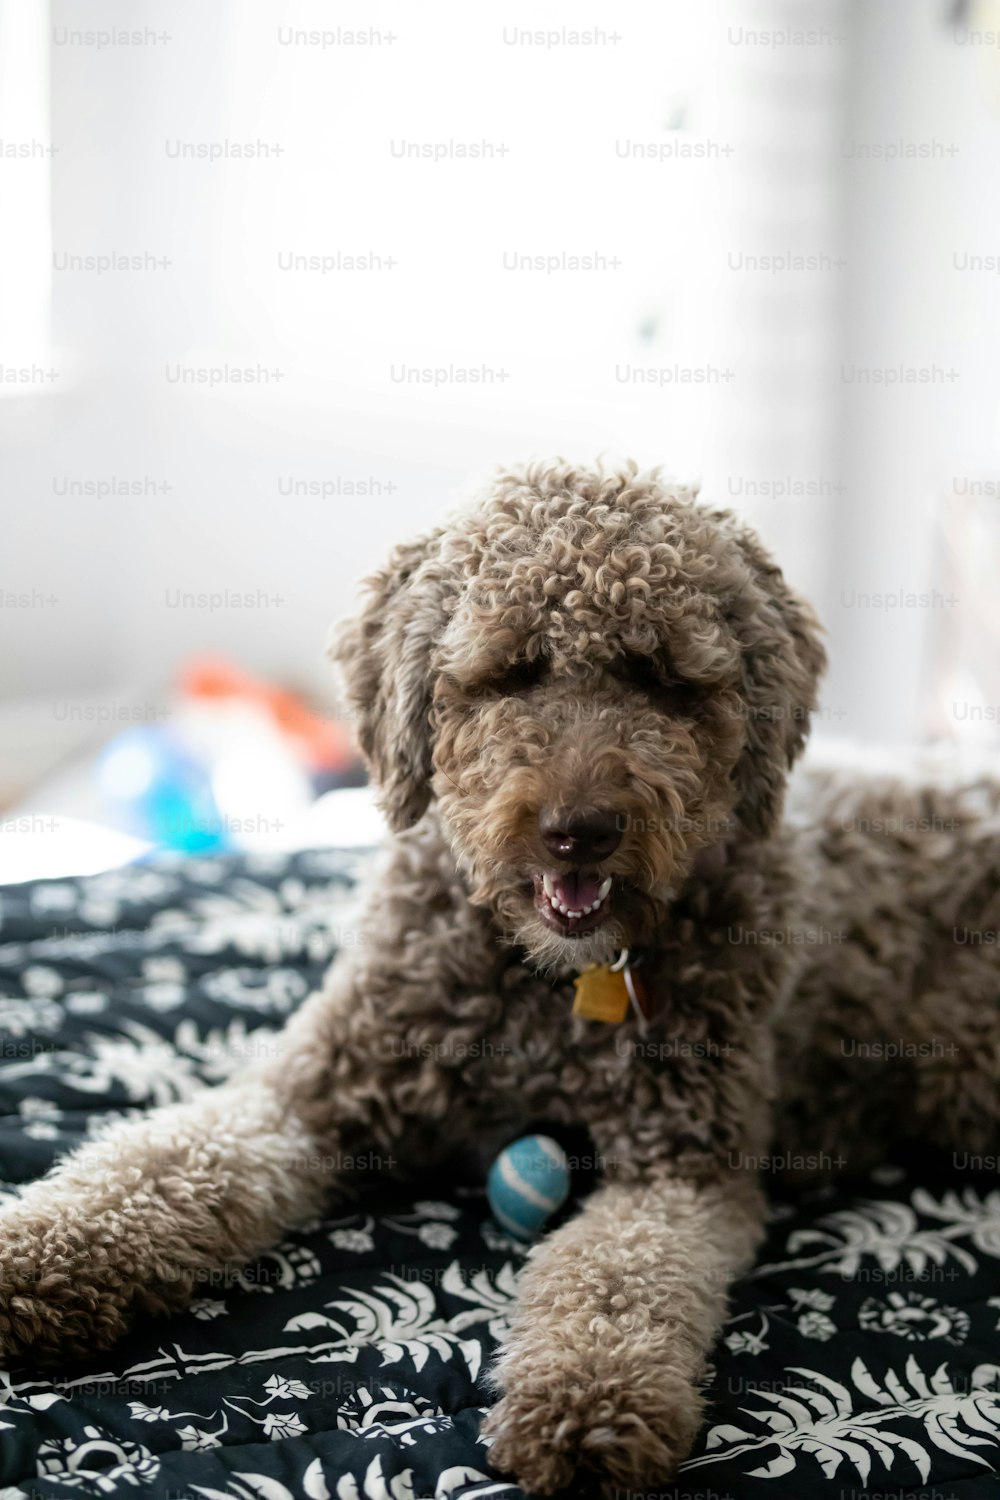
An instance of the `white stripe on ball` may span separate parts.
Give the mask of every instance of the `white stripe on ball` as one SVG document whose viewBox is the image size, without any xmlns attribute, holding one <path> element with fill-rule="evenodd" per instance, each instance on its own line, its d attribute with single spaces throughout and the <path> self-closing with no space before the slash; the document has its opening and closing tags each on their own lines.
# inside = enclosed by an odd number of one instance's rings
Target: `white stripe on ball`
<svg viewBox="0 0 1000 1500">
<path fill-rule="evenodd" d="M 504 1183 L 531 1204 L 548 1212 L 552 1212 L 560 1205 L 559 1201 L 544 1195 L 520 1176 L 508 1155 L 501 1155 L 498 1164 Z"/>
</svg>

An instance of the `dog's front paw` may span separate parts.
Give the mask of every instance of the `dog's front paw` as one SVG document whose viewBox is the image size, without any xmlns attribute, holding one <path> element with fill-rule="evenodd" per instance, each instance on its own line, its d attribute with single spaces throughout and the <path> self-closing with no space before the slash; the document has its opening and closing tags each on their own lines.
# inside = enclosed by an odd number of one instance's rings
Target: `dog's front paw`
<svg viewBox="0 0 1000 1500">
<path fill-rule="evenodd" d="M 127 1297 L 107 1243 L 96 1226 L 54 1216 L 15 1211 L 0 1217 L 0 1362 L 19 1360 L 43 1366 L 71 1357 L 85 1358 L 113 1344 L 125 1330 Z"/>
<path fill-rule="evenodd" d="M 490 1464 L 501 1472 L 513 1474 L 526 1491 L 546 1496 L 588 1479 L 609 1496 L 628 1489 L 642 1489 L 668 1480 L 689 1451 L 701 1423 L 701 1395 L 684 1374 L 664 1367 L 649 1369 L 641 1379 L 636 1372 L 575 1373 L 569 1365 L 528 1372 L 507 1366 L 498 1372 L 507 1392 L 487 1415 L 482 1434 L 493 1439 L 489 1454 Z"/>
</svg>

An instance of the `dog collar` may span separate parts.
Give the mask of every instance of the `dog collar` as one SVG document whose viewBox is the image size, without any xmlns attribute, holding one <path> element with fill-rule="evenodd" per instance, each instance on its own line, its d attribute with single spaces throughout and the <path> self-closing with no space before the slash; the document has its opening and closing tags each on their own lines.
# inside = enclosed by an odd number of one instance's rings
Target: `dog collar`
<svg viewBox="0 0 1000 1500">
<path fill-rule="evenodd" d="M 622 949 L 614 964 L 590 965 L 583 969 L 575 980 L 575 997 L 571 1014 L 592 1020 L 598 1020 L 613 1024 L 623 1022 L 631 1008 L 635 1014 L 640 1032 L 644 1032 L 650 1019 L 650 1007 L 648 995 L 636 970 L 641 966 L 643 955 L 640 949 Z"/>
</svg>

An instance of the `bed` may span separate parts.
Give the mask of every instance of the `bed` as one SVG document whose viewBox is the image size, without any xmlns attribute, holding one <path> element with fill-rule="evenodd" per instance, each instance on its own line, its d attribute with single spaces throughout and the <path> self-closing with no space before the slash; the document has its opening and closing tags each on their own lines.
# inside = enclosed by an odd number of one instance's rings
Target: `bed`
<svg viewBox="0 0 1000 1500">
<path fill-rule="evenodd" d="M 492 1222 L 480 1189 L 435 1182 L 336 1199 L 326 1214 L 239 1274 L 207 1283 L 188 1313 L 169 1321 L 145 1321 L 113 1352 L 42 1377 L 20 1368 L 0 1372 L 0 1498 L 73 1495 L 366 1500 L 521 1495 L 492 1469 L 478 1430 L 486 1398 L 482 1378 L 507 1318 L 523 1251 Z M 710 1374 L 708 1421 L 695 1453 L 678 1478 L 654 1492 L 663 1500 L 924 1494 L 967 1500 L 1000 1495 L 1000 1187 L 996 1162 L 941 1161 L 896 1159 L 868 1180 L 773 1203 L 769 1238 L 754 1272 L 737 1287 Z M 182 1098 L 229 1076 L 304 998 L 349 933 L 359 854 L 326 850 L 286 856 L 168 859 L 85 878 L 0 888 L 0 1199 L 7 1200 L 107 1118 Z"/>
</svg>

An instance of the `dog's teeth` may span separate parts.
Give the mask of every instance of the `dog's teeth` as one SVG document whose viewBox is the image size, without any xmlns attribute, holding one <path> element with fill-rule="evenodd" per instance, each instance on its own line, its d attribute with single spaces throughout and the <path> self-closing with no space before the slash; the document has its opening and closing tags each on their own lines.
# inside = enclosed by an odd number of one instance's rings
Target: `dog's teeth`
<svg viewBox="0 0 1000 1500">
<path fill-rule="evenodd" d="M 606 877 L 599 887 L 597 894 L 592 903 L 579 909 L 571 909 L 562 902 L 557 895 L 553 877 L 548 872 L 543 872 L 542 879 L 544 894 L 551 908 L 569 920 L 575 921 L 593 913 L 599 909 L 610 890 L 612 882 L 611 877 Z"/>
</svg>

